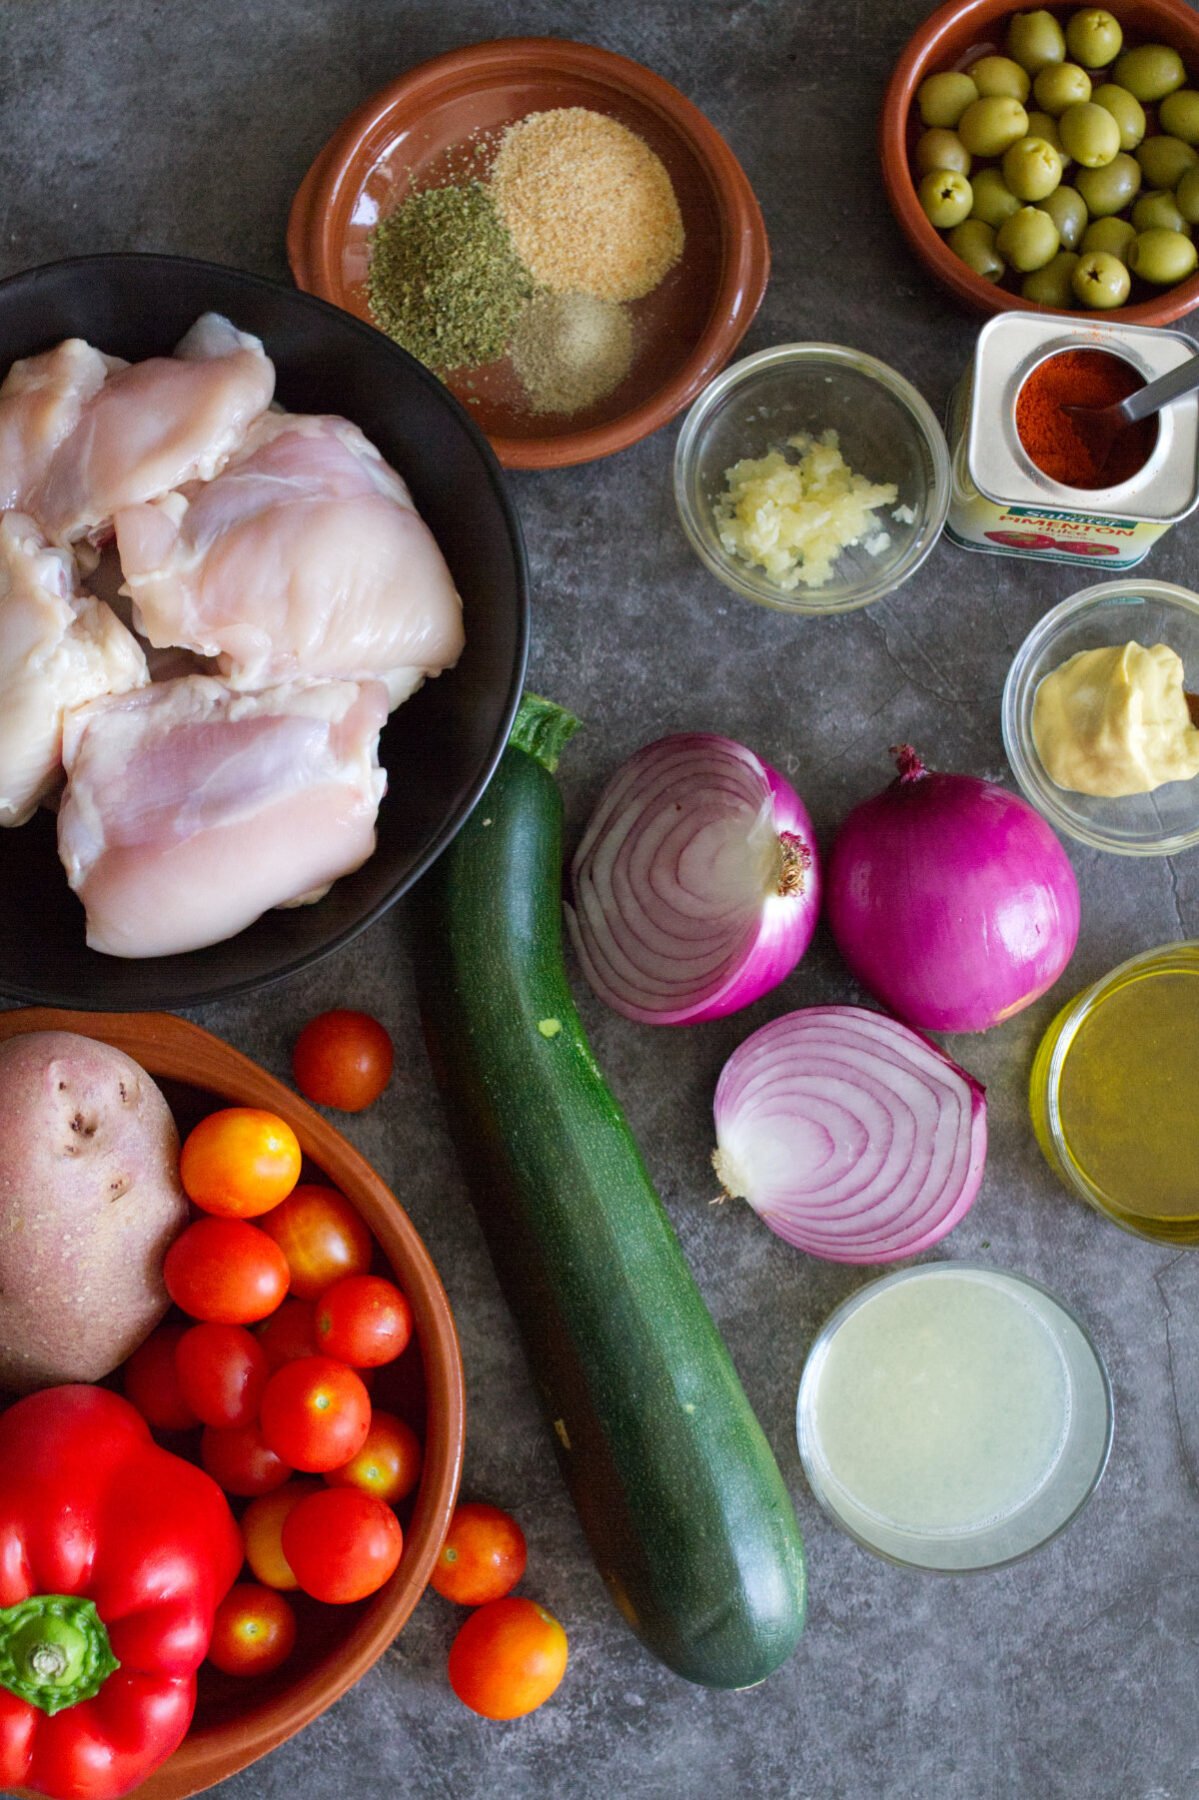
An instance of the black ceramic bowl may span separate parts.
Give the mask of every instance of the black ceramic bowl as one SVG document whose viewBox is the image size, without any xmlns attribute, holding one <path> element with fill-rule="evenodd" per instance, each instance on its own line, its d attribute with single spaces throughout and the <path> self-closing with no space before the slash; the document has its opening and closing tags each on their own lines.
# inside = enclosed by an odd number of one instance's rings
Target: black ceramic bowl
<svg viewBox="0 0 1199 1800">
<path fill-rule="evenodd" d="M 395 901 L 444 849 L 478 800 L 501 754 L 519 697 L 528 650 L 528 584 L 521 530 L 495 457 L 464 410 L 425 368 L 372 328 L 312 297 L 241 272 L 188 259 L 131 254 L 72 259 L 0 282 L 0 370 L 69 336 L 84 337 L 103 350 L 132 360 L 169 351 L 199 314 L 214 309 L 261 338 L 277 369 L 277 400 L 291 411 L 340 413 L 359 426 L 403 476 L 446 557 L 465 605 L 466 649 L 456 669 L 427 684 L 393 714 L 382 736 L 379 758 L 390 774 L 390 790 L 379 811 L 377 853 L 314 906 L 270 912 L 235 938 L 193 953 L 139 961 L 110 958 L 85 947 L 83 909 L 69 889 L 56 852 L 54 818 L 45 810 L 20 829 L 0 831 L 0 992 L 24 1001 L 88 1009 L 180 1008 L 238 994 L 287 976 L 347 942 Z"/>
</svg>

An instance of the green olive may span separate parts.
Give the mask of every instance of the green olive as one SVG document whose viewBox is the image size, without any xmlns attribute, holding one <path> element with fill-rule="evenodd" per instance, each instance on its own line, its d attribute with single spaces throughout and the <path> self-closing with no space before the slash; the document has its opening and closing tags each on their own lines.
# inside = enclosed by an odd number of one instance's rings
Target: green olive
<svg viewBox="0 0 1199 1800">
<path fill-rule="evenodd" d="M 962 175 L 953 171 L 935 171 L 926 175 L 921 182 L 918 191 L 919 202 L 931 223 L 939 229 L 949 229 L 968 218 L 973 202 L 971 183 Z"/>
<path fill-rule="evenodd" d="M 1139 192 L 1142 184 L 1142 170 L 1133 157 L 1121 153 L 1105 166 L 1097 169 L 1081 169 L 1073 180 L 1084 201 L 1092 218 L 1105 217 L 1119 212 L 1129 205 Z"/>
<path fill-rule="evenodd" d="M 986 223 L 997 230 L 1006 219 L 1019 210 L 1020 202 L 1007 187 L 998 168 L 989 167 L 981 170 L 972 182 L 974 197 L 970 218 Z"/>
<path fill-rule="evenodd" d="M 992 227 L 977 219 L 969 219 L 954 228 L 949 234 L 948 243 L 951 250 L 977 274 L 987 281 L 995 283 L 1001 280 L 1005 272 L 1005 264 L 996 249 L 996 233 Z"/>
<path fill-rule="evenodd" d="M 1126 263 L 1128 251 L 1136 236 L 1135 228 L 1126 220 L 1115 217 L 1105 217 L 1094 220 L 1087 226 L 1082 238 L 1080 247 L 1083 253 L 1094 251 L 1109 254 Z"/>
<path fill-rule="evenodd" d="M 1184 218 L 1173 193 L 1157 191 L 1142 194 L 1134 204 L 1131 216 L 1131 222 L 1135 232 L 1140 233 L 1157 228 L 1179 232 L 1188 237 L 1192 235 L 1192 225 Z"/>
<path fill-rule="evenodd" d="M 1199 144 L 1199 91 L 1185 88 L 1174 91 L 1160 102 L 1158 112 L 1159 125 L 1163 131 L 1189 144 Z"/>
<path fill-rule="evenodd" d="M 1157 135 L 1146 139 L 1135 151 L 1136 158 L 1141 167 L 1145 181 L 1157 189 L 1173 189 L 1189 169 L 1199 163 L 1199 156 L 1193 148 L 1182 140 L 1168 135 Z"/>
<path fill-rule="evenodd" d="M 1028 112 L 1029 128 L 1028 135 L 1040 138 L 1049 143 L 1057 150 L 1064 164 L 1070 160 L 1067 155 L 1061 142 L 1057 119 L 1046 112 L 1036 110 Z"/>
<path fill-rule="evenodd" d="M 955 128 L 966 108 L 979 98 L 978 91 L 970 77 L 960 72 L 944 72 L 927 77 L 920 85 L 916 98 L 922 121 L 926 127 Z"/>
<path fill-rule="evenodd" d="M 1060 155 L 1048 142 L 1032 137 L 1025 137 L 1007 149 L 1002 159 L 1002 170 L 1007 187 L 1023 202 L 1038 202 L 1050 195 L 1061 183 L 1063 167 Z"/>
<path fill-rule="evenodd" d="M 1195 269 L 1199 256 L 1193 240 L 1175 231 L 1154 228 L 1139 233 L 1129 251 L 1129 268 L 1138 278 L 1158 286 L 1171 286 L 1187 278 Z"/>
<path fill-rule="evenodd" d="M 1041 269 L 1026 275 L 1021 286 L 1022 297 L 1031 303 L 1058 308 L 1069 309 L 1075 304 L 1072 282 L 1073 273 L 1080 259 L 1078 255 L 1068 250 L 1062 250 Z"/>
<path fill-rule="evenodd" d="M 1054 117 L 1059 117 L 1070 106 L 1087 102 L 1091 99 L 1092 83 L 1085 70 L 1073 63 L 1049 64 L 1037 74 L 1033 88 L 1037 106 Z"/>
<path fill-rule="evenodd" d="M 1008 55 L 1020 64 L 1029 74 L 1035 76 L 1044 66 L 1065 61 L 1066 43 L 1062 30 L 1056 19 L 1046 11 L 1040 10 L 1027 13 L 1018 13 L 1013 16 L 1009 27 L 1006 47 Z"/>
<path fill-rule="evenodd" d="M 972 165 L 972 157 L 955 133 L 945 128 L 933 128 L 923 133 L 915 147 L 914 160 L 917 171 L 922 175 L 938 171 L 951 171 L 968 176 Z"/>
<path fill-rule="evenodd" d="M 1060 243 L 1057 226 L 1048 214 L 1036 207 L 1029 205 L 1021 208 L 1005 221 L 997 233 L 996 246 L 1000 254 L 1013 269 L 1023 274 L 1044 268 L 1058 252 Z"/>
<path fill-rule="evenodd" d="M 1060 117 L 1059 130 L 1063 145 L 1068 154 L 1084 168 L 1091 169 L 1106 166 L 1120 153 L 1120 129 L 1114 117 L 1103 108 L 1091 101 L 1069 106 Z"/>
<path fill-rule="evenodd" d="M 1030 77 L 1020 64 L 1005 56 L 987 55 L 969 65 L 967 73 L 976 86 L 980 97 L 1012 97 L 1023 103 L 1027 100 L 1030 89 Z"/>
<path fill-rule="evenodd" d="M 1113 80 L 1135 96 L 1142 103 L 1159 101 L 1184 85 L 1186 78 L 1185 67 L 1177 51 L 1165 45 L 1151 43 L 1123 52 L 1117 61 L 1113 73 Z"/>
<path fill-rule="evenodd" d="M 1072 186 L 1058 186 L 1053 192 L 1039 201 L 1039 206 L 1048 213 L 1057 227 L 1063 250 L 1072 251 L 1078 248 L 1087 225 L 1087 210 L 1081 197 Z"/>
<path fill-rule="evenodd" d="M 1129 271 L 1117 257 L 1101 251 L 1088 251 L 1081 256 L 1073 273 L 1072 284 L 1075 297 L 1086 307 L 1098 310 L 1107 310 L 1123 305 L 1128 298 L 1131 287 Z"/>
<path fill-rule="evenodd" d="M 997 158 L 1012 144 L 1027 135 L 1028 123 L 1027 114 L 1022 104 L 1010 96 L 997 96 L 975 100 L 957 122 L 958 135 L 972 155 Z"/>
<path fill-rule="evenodd" d="M 1175 201 L 1184 220 L 1193 226 L 1199 225 L 1199 169 L 1193 169 L 1184 174 L 1175 191 Z"/>
<path fill-rule="evenodd" d="M 1066 26 L 1066 42 L 1069 55 L 1088 69 L 1104 68 L 1119 54 L 1123 41 L 1122 29 L 1114 16 L 1104 9 L 1092 8 L 1074 12 Z"/>
<path fill-rule="evenodd" d="M 1105 83 L 1093 90 L 1092 101 L 1111 113 L 1120 128 L 1121 140 L 1120 147 L 1123 152 L 1133 151 L 1145 136 L 1147 121 L 1144 111 L 1138 100 L 1125 89 L 1113 83 Z"/>
</svg>

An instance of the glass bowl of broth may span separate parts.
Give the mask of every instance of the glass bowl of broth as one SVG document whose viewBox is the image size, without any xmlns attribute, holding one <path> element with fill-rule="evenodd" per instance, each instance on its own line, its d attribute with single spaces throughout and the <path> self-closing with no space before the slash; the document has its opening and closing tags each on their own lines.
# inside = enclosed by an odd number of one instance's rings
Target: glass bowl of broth
<svg viewBox="0 0 1199 1800">
<path fill-rule="evenodd" d="M 1123 964 L 1073 999 L 1052 1022 L 1036 1053 L 1029 1087 L 1034 1131 L 1046 1160 L 1066 1186 L 1107 1218 L 1139 1237 L 1181 1246 L 1199 1244 L 1199 941 L 1191 940 L 1149 951 Z"/>
</svg>

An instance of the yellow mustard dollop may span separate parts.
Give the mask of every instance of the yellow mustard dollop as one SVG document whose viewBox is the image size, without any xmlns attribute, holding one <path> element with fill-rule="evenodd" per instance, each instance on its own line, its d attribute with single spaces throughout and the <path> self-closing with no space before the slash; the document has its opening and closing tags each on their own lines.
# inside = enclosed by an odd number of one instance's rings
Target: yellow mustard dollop
<svg viewBox="0 0 1199 1800">
<path fill-rule="evenodd" d="M 1047 775 L 1060 787 L 1092 796 L 1116 798 L 1151 792 L 1167 783 L 1199 775 L 1199 730 L 1192 725 L 1184 687 L 1184 669 L 1180 657 L 1168 645 L 1131 642 L 1077 653 L 1042 679 L 1033 702 L 1032 735 Z"/>
</svg>

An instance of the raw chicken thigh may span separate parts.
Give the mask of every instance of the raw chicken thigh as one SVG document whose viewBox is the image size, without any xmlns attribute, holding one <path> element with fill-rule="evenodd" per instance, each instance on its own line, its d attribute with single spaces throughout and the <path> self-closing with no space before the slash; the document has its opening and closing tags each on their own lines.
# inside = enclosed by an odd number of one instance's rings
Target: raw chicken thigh
<svg viewBox="0 0 1199 1800">
<path fill-rule="evenodd" d="M 357 427 L 338 417 L 273 413 L 263 416 L 217 478 L 149 504 L 124 508 L 114 518 L 121 564 L 139 628 L 153 645 L 181 645 L 214 657 L 233 686 L 248 688 L 303 675 L 385 681 L 393 708 L 429 676 L 453 666 L 464 644 L 461 603 L 440 550 L 412 503 L 406 485 Z"/>
<path fill-rule="evenodd" d="M 31 498 L 46 475 L 55 452 L 77 426 L 85 406 L 98 394 L 109 374 L 127 366 L 117 359 L 107 357 L 80 339 L 67 339 L 48 352 L 15 362 L 0 386 L 0 511 L 11 509 L 28 510 Z"/>
<path fill-rule="evenodd" d="M 154 499 L 190 480 L 210 478 L 243 440 L 249 427 L 269 406 L 274 390 L 274 369 L 258 339 L 240 332 L 218 314 L 205 314 L 185 336 L 172 357 L 156 357 L 118 368 L 84 397 L 76 423 L 58 442 L 39 480 L 25 493 L 24 504 L 53 542 L 66 543 L 102 536 L 118 508 Z M 0 460 L 7 446 L 0 437 Z"/>
<path fill-rule="evenodd" d="M 0 826 L 22 825 L 55 784 L 59 774 L 64 712 L 108 693 L 122 693 L 145 685 L 149 679 L 145 658 L 136 641 L 105 603 L 76 591 L 75 562 L 68 551 L 50 548 L 30 518 L 12 510 L 0 517 Z"/>
<path fill-rule="evenodd" d="M 191 676 L 85 706 L 69 717 L 63 742 L 68 783 L 59 815 L 59 851 L 72 887 L 85 904 L 88 945 L 113 956 L 148 957 L 192 950 L 233 936 L 270 908 L 317 897 L 337 878 L 359 867 L 374 851 L 376 812 L 387 781 L 377 762 L 377 739 L 388 712 L 382 685 L 329 682 L 289 685 L 252 695 L 233 693 L 216 677 Z"/>
</svg>

